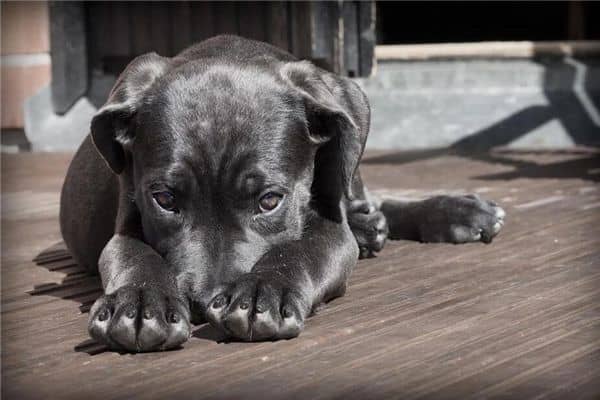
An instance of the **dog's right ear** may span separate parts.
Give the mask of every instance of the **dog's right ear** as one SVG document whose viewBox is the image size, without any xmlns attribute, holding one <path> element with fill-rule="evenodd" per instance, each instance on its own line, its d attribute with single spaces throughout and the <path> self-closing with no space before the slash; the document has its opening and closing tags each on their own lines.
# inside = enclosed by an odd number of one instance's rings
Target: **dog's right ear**
<svg viewBox="0 0 600 400">
<path fill-rule="evenodd" d="M 132 143 L 135 136 L 134 117 L 140 106 L 148 89 L 153 85 L 156 80 L 168 70 L 171 65 L 171 59 L 159 56 L 155 53 L 148 53 L 134 59 L 121 74 L 111 91 L 108 99 L 104 106 L 96 113 L 91 123 L 91 132 L 92 140 L 97 149 L 114 173 L 119 174 L 123 171 L 125 164 L 125 150 Z"/>
</svg>

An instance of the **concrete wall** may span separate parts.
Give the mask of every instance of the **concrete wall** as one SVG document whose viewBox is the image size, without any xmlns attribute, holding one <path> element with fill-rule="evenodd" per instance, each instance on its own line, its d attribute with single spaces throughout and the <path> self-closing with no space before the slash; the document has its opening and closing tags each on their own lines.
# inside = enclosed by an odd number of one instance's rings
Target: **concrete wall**
<svg viewBox="0 0 600 400">
<path fill-rule="evenodd" d="M 358 80 L 372 103 L 372 127 L 367 147 L 373 149 L 412 149 L 460 146 L 470 150 L 502 145 L 517 147 L 567 147 L 575 144 L 586 145 L 600 145 L 600 59 L 574 59 L 566 57 L 541 60 L 523 59 L 451 61 L 400 61 L 380 62 L 374 77 Z"/>
</svg>

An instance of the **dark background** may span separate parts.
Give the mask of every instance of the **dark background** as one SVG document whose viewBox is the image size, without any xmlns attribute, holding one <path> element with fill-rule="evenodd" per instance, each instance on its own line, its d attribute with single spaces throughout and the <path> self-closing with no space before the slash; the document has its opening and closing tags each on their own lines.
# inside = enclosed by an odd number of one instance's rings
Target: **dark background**
<svg viewBox="0 0 600 400">
<path fill-rule="evenodd" d="M 541 1 L 531 2 L 405 2 L 379 1 L 375 4 L 377 8 L 377 44 L 406 44 L 485 41 L 523 41 L 600 39 L 600 2 L 570 2 L 566 1 L 550 2 Z"/>
</svg>

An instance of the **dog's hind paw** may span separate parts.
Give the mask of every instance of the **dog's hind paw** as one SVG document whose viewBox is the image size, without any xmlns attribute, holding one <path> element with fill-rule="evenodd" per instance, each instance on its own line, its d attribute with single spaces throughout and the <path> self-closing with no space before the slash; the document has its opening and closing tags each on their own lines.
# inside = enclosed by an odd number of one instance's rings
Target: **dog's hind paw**
<svg viewBox="0 0 600 400">
<path fill-rule="evenodd" d="M 504 225 L 505 211 L 494 202 L 486 200 L 475 194 L 461 196 L 439 196 L 424 200 L 422 216 L 419 220 L 419 230 L 422 242 L 446 242 L 458 244 L 460 243 L 477 242 L 491 243 L 493 239 L 500 231 Z"/>
<path fill-rule="evenodd" d="M 182 302 L 155 289 L 143 289 L 131 287 L 123 287 L 110 294 L 100 297 L 91 308 L 88 329 L 91 336 L 96 340 L 114 350 L 121 350 L 133 352 L 141 352 L 165 350 L 178 347 L 189 338 L 190 334 L 189 312 Z"/>
</svg>

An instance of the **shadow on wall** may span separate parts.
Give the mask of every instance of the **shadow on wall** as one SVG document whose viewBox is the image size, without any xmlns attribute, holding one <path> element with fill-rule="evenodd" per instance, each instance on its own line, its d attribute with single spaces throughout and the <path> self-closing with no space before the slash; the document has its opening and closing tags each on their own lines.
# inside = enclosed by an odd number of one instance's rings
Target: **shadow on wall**
<svg viewBox="0 0 600 400">
<path fill-rule="evenodd" d="M 545 68 L 543 87 L 545 96 L 549 104 L 545 105 L 536 105 L 525 108 L 490 126 L 472 134 L 454 143 L 451 147 L 461 151 L 484 151 L 499 146 L 506 145 L 548 122 L 555 119 L 559 121 L 576 145 L 596 146 L 600 145 L 600 82 L 591 82 L 598 78 L 586 73 L 588 66 L 584 61 L 577 60 L 570 58 L 564 58 L 563 62 L 568 74 L 561 73 L 560 82 L 552 74 L 553 69 Z M 546 67 L 545 63 L 541 60 L 536 60 L 542 67 Z"/>
<path fill-rule="evenodd" d="M 528 161 L 518 160 L 510 156 L 516 153 L 523 155 L 523 151 L 513 151 L 506 149 L 500 151 L 496 148 L 506 146 L 550 121 L 558 121 L 575 144 L 579 146 L 600 146 L 600 75 L 587 73 L 588 68 L 593 67 L 598 68 L 598 59 L 583 61 L 566 57 L 562 61 L 564 67 L 558 76 L 555 68 L 548 68 L 545 60 L 536 60 L 544 69 L 544 77 L 542 85 L 548 104 L 526 107 L 489 126 L 460 139 L 448 147 L 423 150 L 405 151 L 367 158 L 362 161 L 366 164 L 382 164 L 386 163 L 399 164 L 438 157 L 444 155 L 453 155 L 491 163 L 498 163 L 515 167 L 514 172 L 474 177 L 486 180 L 528 178 L 579 178 L 594 181 L 600 181 L 600 153 L 593 150 L 565 150 L 570 155 L 581 155 L 580 158 L 543 165 Z M 557 153 L 556 149 L 541 152 Z"/>
</svg>

